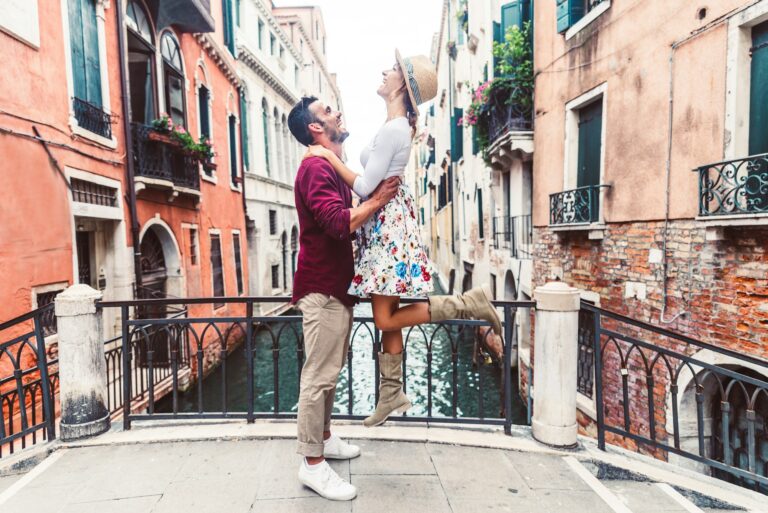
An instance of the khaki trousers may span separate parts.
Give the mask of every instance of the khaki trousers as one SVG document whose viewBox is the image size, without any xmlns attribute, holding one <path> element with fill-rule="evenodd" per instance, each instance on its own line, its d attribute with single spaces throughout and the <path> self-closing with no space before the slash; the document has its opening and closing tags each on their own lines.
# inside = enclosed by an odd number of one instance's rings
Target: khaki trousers
<svg viewBox="0 0 768 513">
<path fill-rule="evenodd" d="M 321 457 L 324 451 L 323 432 L 329 430 L 335 395 L 337 380 L 345 362 L 353 318 L 352 308 L 346 306 L 334 297 L 318 293 L 310 293 L 298 301 L 297 305 L 303 315 L 303 326 L 305 358 L 301 376 L 298 411 L 298 453 L 310 457 Z"/>
</svg>

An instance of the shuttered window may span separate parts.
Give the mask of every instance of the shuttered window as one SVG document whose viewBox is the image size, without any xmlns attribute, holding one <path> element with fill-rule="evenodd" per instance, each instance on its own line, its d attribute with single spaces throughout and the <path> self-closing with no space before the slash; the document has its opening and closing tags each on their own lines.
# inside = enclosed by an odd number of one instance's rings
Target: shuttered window
<svg viewBox="0 0 768 513">
<path fill-rule="evenodd" d="M 240 116 L 241 138 L 241 142 L 244 165 L 246 169 L 250 169 L 249 133 L 248 120 L 248 103 L 244 92 L 241 92 L 240 99 Z"/>
<path fill-rule="evenodd" d="M 239 180 L 238 160 L 236 139 L 237 141 L 237 118 L 233 115 L 228 116 L 229 134 L 229 151 L 230 163 L 231 183 L 236 186 Z"/>
<path fill-rule="evenodd" d="M 238 233 L 233 233 L 233 245 L 235 268 L 236 273 L 237 291 L 238 295 L 243 294 L 244 290 L 243 284 L 242 261 L 241 257 L 240 236 Z"/>
<path fill-rule="evenodd" d="M 234 25 L 232 4 L 232 0 L 222 0 L 223 26 L 223 33 L 225 46 L 228 48 L 233 56 L 235 55 L 235 46 Z"/>
<path fill-rule="evenodd" d="M 200 121 L 200 137 L 210 139 L 209 103 L 210 95 L 208 88 L 202 85 L 198 88 L 198 113 Z"/>
<path fill-rule="evenodd" d="M 463 109 L 459 108 L 454 108 L 454 114 L 451 120 L 451 160 L 455 162 L 459 161 L 463 156 L 463 126 L 459 124 L 459 120 L 463 118 Z"/>
<path fill-rule="evenodd" d="M 95 0 L 68 0 L 68 15 L 70 38 L 72 73 L 74 92 L 75 97 L 97 107 L 102 107 L 101 81 L 97 24 Z"/>
<path fill-rule="evenodd" d="M 224 277 L 222 259 L 220 236 L 217 234 L 210 234 L 210 254 L 212 273 L 213 296 L 218 297 L 224 297 Z M 224 303 L 216 303 L 214 307 L 222 306 Z"/>
<path fill-rule="evenodd" d="M 265 165 L 267 177 L 271 174 L 270 165 L 269 131 L 269 121 L 268 119 L 269 115 L 268 111 L 269 109 L 266 100 L 262 100 L 262 119 L 263 125 L 264 151 Z"/>
<path fill-rule="evenodd" d="M 600 185 L 601 165 L 600 161 L 601 149 L 602 117 L 603 107 L 601 99 L 579 110 L 579 118 L 577 174 L 577 187 Z M 597 221 L 599 210 L 599 198 L 596 192 L 593 192 L 590 217 L 592 221 Z"/>
<path fill-rule="evenodd" d="M 271 283 L 273 289 L 280 289 L 280 283 L 279 279 L 280 273 L 280 265 L 271 265 Z"/>
<path fill-rule="evenodd" d="M 477 189 L 476 197 L 478 214 L 478 222 L 479 238 L 482 239 L 484 238 L 484 223 L 483 202 L 483 198 L 482 189 Z"/>
<path fill-rule="evenodd" d="M 768 21 L 752 28 L 751 69 L 749 137 L 749 151 L 750 155 L 768 153 Z"/>
</svg>

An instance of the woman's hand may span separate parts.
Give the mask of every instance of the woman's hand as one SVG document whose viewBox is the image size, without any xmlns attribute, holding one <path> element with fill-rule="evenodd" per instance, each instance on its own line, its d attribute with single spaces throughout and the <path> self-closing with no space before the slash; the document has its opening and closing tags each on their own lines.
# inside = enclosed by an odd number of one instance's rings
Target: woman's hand
<svg viewBox="0 0 768 513">
<path fill-rule="evenodd" d="M 327 149 L 320 145 L 310 145 L 307 150 L 302 160 L 313 157 L 320 157 L 325 159 L 330 160 L 329 156 L 330 150 Z"/>
</svg>

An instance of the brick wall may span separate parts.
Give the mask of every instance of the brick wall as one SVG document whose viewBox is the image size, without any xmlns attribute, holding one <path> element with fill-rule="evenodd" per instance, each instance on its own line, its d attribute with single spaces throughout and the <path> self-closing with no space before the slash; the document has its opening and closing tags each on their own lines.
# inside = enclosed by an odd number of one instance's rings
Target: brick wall
<svg viewBox="0 0 768 513">
<path fill-rule="evenodd" d="M 603 240 L 589 240 L 586 232 L 554 232 L 547 227 L 535 229 L 534 286 L 538 286 L 556 277 L 575 287 L 599 294 L 601 307 L 711 344 L 768 359 L 768 228 L 729 228 L 723 241 L 705 241 L 705 228 L 695 221 L 674 221 L 669 223 L 667 247 L 667 306 L 664 316 L 669 323 L 660 321 L 663 301 L 664 267 L 660 252 L 663 246 L 663 222 L 608 224 Z M 658 364 L 650 373 L 653 380 L 650 384 L 645 370 L 649 365 L 637 351 L 627 358 L 628 377 L 621 378 L 620 351 L 628 352 L 630 344 L 620 343 L 605 354 L 604 383 L 606 422 L 612 425 L 624 425 L 624 399 L 622 395 L 622 379 L 628 379 L 628 408 L 633 432 L 650 437 L 650 426 L 648 393 L 652 393 L 656 437 L 660 440 L 667 440 L 666 424 L 667 420 L 666 403 L 669 390 L 669 372 Z M 695 350 L 673 340 L 623 325 L 622 331 L 646 341 L 691 353 Z M 608 442 L 660 456 L 657 452 L 626 439 L 609 435 Z M 592 419 L 580 411 L 579 418 L 580 432 L 594 436 L 596 432 Z M 625 297 L 628 287 L 632 297 Z"/>
</svg>

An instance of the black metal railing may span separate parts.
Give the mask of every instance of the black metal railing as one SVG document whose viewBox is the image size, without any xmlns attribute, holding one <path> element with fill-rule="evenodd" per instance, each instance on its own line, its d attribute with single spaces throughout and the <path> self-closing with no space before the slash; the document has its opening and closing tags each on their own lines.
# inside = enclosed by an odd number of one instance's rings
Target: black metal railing
<svg viewBox="0 0 768 513">
<path fill-rule="evenodd" d="M 153 127 L 141 124 L 133 123 L 132 127 L 135 167 L 135 175 L 139 176 L 169 182 L 176 186 L 200 190 L 199 162 L 197 157 L 186 152 L 179 146 L 155 131 Z"/>
<path fill-rule="evenodd" d="M 150 347 L 154 350 L 151 378 L 156 387 L 167 390 L 174 365 L 178 366 L 179 373 L 188 373 L 190 368 L 189 349 L 189 342 L 186 331 L 174 325 L 166 327 L 147 324 L 139 328 L 140 337 L 135 337 L 130 340 L 130 370 L 131 376 L 130 403 L 140 405 L 148 400 L 150 374 L 147 370 L 149 366 L 148 352 Z M 109 411 L 113 414 L 121 412 L 125 404 L 123 382 L 123 359 L 124 349 L 121 335 L 105 341 L 105 354 L 107 377 L 107 401 Z M 182 309 L 168 316 L 169 319 L 179 319 L 187 316 L 187 309 Z"/>
<path fill-rule="evenodd" d="M 111 124 L 112 126 L 112 116 L 103 110 L 103 108 L 92 104 L 76 97 L 72 97 L 72 103 L 74 115 L 79 127 L 105 138 L 110 139 L 112 136 Z"/>
<path fill-rule="evenodd" d="M 667 459 L 674 457 L 692 460 L 718 477 L 768 494 L 768 361 L 736 351 L 713 345 L 608 311 L 582 302 L 581 308 L 594 314 L 594 355 L 596 410 L 599 448 L 604 449 L 606 443 L 636 446 L 640 451 Z"/>
<path fill-rule="evenodd" d="M 531 258 L 532 252 L 532 229 L 531 214 L 526 215 L 514 216 L 501 216 L 493 218 L 493 226 L 494 248 L 498 250 L 500 249 L 509 250 L 513 258 Z"/>
<path fill-rule="evenodd" d="M 304 356 L 300 315 L 264 316 L 256 313 L 260 304 L 287 303 L 291 298 L 281 297 L 251 298 L 216 298 L 144 300 L 101 302 L 99 308 L 120 308 L 122 321 L 122 397 L 132 398 L 123 402 L 123 423 L 127 430 L 135 420 L 241 418 L 251 422 L 259 418 L 296 418 L 295 396 L 289 401 L 280 398 L 287 393 L 285 382 L 297 384 L 300 379 Z M 396 420 L 501 425 L 508 431 L 512 423 L 512 352 L 516 347 L 515 329 L 505 329 L 503 339 L 494 342 L 485 322 L 468 320 L 457 320 L 405 330 L 403 359 L 406 389 L 411 392 L 416 414 L 400 417 Z M 353 408 L 357 402 L 378 397 L 378 362 L 375 356 L 381 348 L 380 335 L 371 318 L 356 316 L 345 369 L 340 379 L 340 387 L 346 390 L 341 419 L 362 419 L 365 415 Z M 230 314 L 225 317 L 192 317 L 145 319 L 129 319 L 130 309 L 174 305 L 212 305 L 213 302 L 226 303 Z M 500 384 L 479 369 L 473 372 L 458 372 L 462 356 L 474 348 L 495 347 L 499 356 L 501 389 L 497 405 L 486 404 L 489 389 Z M 158 383 L 155 371 L 156 340 L 150 334 L 151 329 L 164 331 L 167 336 L 162 342 L 170 352 L 170 389 L 163 401 L 165 408 L 158 408 Z M 134 413 L 136 343 L 146 348 L 146 365 L 140 369 L 147 376 L 146 406 L 142 413 Z M 182 406 L 180 385 L 183 346 L 188 343 L 194 388 L 188 409 Z M 502 301 L 495 304 L 503 310 L 505 326 L 513 326 L 517 310 L 534 306 L 531 301 L 508 302 Z M 448 382 L 435 377 L 433 365 L 439 343 L 450 368 Z M 460 387 L 464 393 L 476 394 L 477 401 L 470 414 L 459 407 L 458 399 Z M 260 390 L 261 403 L 257 401 L 256 376 L 264 377 L 271 374 L 271 389 Z M 218 382 L 215 397 L 204 394 L 204 377 L 209 375 Z M 371 346 L 363 350 L 374 361 L 361 362 L 352 358 L 356 348 L 369 342 Z M 371 385 L 364 398 L 355 395 L 355 379 Z M 245 399 L 241 407 L 233 408 L 228 399 L 229 394 L 243 393 Z M 352 371 L 363 364 L 370 372 L 362 379 Z M 409 367 L 418 373 L 418 378 L 408 381 Z M 426 355 L 423 359 L 408 358 L 409 353 Z M 439 389 L 445 393 L 438 398 L 435 392 Z M 403 303 L 420 301 L 403 299 Z"/>
<path fill-rule="evenodd" d="M 699 175 L 699 216 L 712 216 L 754 214 L 763 214 L 768 213 L 768 154 L 762 154 L 740 159 L 720 162 L 699 167 L 695 170 Z"/>
<path fill-rule="evenodd" d="M 533 94 L 531 90 L 520 86 L 516 86 L 510 90 L 500 89 L 492 93 L 489 98 L 488 137 L 491 145 L 502 136 L 511 131 L 531 131 L 533 127 Z"/>
<path fill-rule="evenodd" d="M 550 196 L 550 225 L 559 225 L 589 223 L 593 223 L 599 221 L 600 217 L 600 190 L 605 185 L 596 185 L 592 186 L 587 186 L 552 194 Z"/>
<path fill-rule="evenodd" d="M 56 391 L 58 384 L 58 360 L 54 357 L 50 357 L 46 349 L 43 328 L 43 317 L 53 311 L 53 303 L 1 324 L 0 325 L 0 457 L 43 441 L 55 439 L 55 409 Z"/>
<path fill-rule="evenodd" d="M 587 13 L 591 11 L 599 5 L 605 2 L 607 0 L 588 0 L 586 3 L 586 11 Z"/>
</svg>

